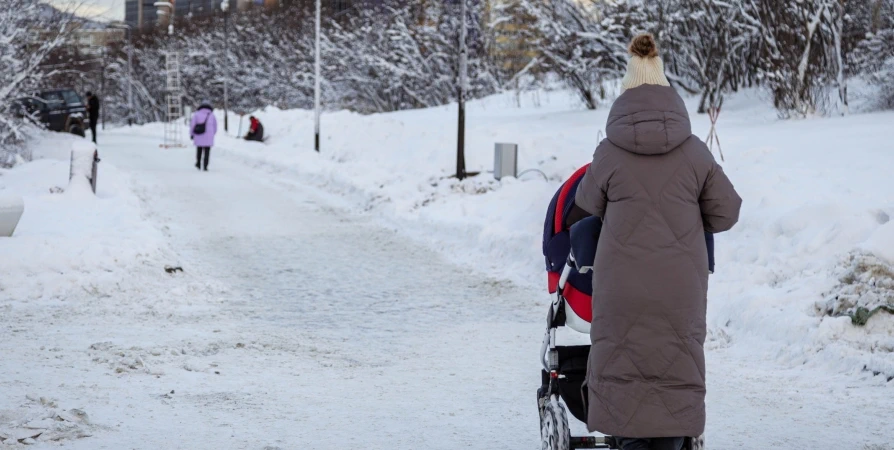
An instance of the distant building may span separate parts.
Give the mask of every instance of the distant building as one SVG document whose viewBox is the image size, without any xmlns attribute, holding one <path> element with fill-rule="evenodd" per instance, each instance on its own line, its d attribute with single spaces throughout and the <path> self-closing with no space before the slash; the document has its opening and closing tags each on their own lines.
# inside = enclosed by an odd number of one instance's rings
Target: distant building
<svg viewBox="0 0 894 450">
<path fill-rule="evenodd" d="M 156 0 L 126 0 L 125 7 L 125 23 L 135 28 L 156 27 L 159 18 L 155 4 Z M 220 11 L 222 0 L 170 0 L 174 5 L 174 17 L 178 19 L 192 17 L 198 17 L 210 15 Z M 227 0 L 232 11 L 236 11 L 245 0 Z M 272 0 L 266 0 L 268 4 Z"/>
<path fill-rule="evenodd" d="M 29 30 L 28 39 L 30 43 L 37 45 L 55 36 L 61 32 L 67 35 L 68 40 L 65 46 L 72 48 L 85 55 L 99 55 L 103 49 L 112 43 L 124 40 L 126 33 L 124 29 L 111 28 L 105 23 L 79 17 L 67 12 L 61 11 L 48 4 L 42 4 L 40 14 L 42 19 L 57 21 L 64 24 L 64 28 L 33 28 Z"/>
<path fill-rule="evenodd" d="M 321 2 L 324 13 L 331 12 L 339 13 L 363 5 L 367 6 L 380 4 L 382 0 L 323 0 Z M 305 7 L 312 11 L 316 4 L 316 0 L 240 0 L 240 2 L 244 1 L 248 4 L 258 5 L 262 4 L 271 7 L 282 7 L 287 6 L 300 5 Z"/>
<path fill-rule="evenodd" d="M 175 17 L 180 18 L 211 15 L 220 10 L 221 0 L 174 0 L 175 10 Z M 231 7 L 233 6 L 231 1 Z"/>
<path fill-rule="evenodd" d="M 126 0 L 125 7 L 125 23 L 134 28 L 141 28 L 145 26 L 154 26 L 157 21 L 157 12 L 154 4 L 155 0 Z"/>
<path fill-rule="evenodd" d="M 82 54 L 93 55 L 98 55 L 109 45 L 115 42 L 119 42 L 125 40 L 126 31 L 121 29 L 105 28 L 79 27 L 74 31 L 75 45 Z"/>
<path fill-rule="evenodd" d="M 282 0 L 238 0 L 238 9 L 243 10 L 253 6 L 257 6 L 274 7 L 282 6 Z"/>
<path fill-rule="evenodd" d="M 136 29 L 157 26 L 159 22 L 158 8 L 154 5 L 157 0 L 125 0 L 125 22 Z M 174 19 L 179 19 L 208 16 L 220 12 L 221 0 L 170 0 L 174 5 Z M 262 7 L 273 8 L 298 4 L 305 4 L 312 8 L 316 0 L 227 0 L 231 12 L 243 11 L 255 7 Z M 376 4 L 379 0 L 322 0 L 323 7 L 330 11 L 337 13 L 349 10 L 359 4 Z M 445 0 L 454 2 L 458 0 Z"/>
</svg>

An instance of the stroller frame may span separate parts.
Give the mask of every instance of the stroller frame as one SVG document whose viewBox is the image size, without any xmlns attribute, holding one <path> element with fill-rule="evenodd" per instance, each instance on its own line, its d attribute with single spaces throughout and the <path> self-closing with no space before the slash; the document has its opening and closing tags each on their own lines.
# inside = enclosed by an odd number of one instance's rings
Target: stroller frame
<svg viewBox="0 0 894 450">
<path fill-rule="evenodd" d="M 586 436 L 576 437 L 571 435 L 568 419 L 569 408 L 577 418 L 585 417 L 587 404 L 583 404 L 583 412 L 574 400 L 564 398 L 561 383 L 572 378 L 582 379 L 586 372 L 586 363 L 581 371 L 580 364 L 568 364 L 569 360 L 585 358 L 589 351 L 589 346 L 557 346 L 556 341 L 556 332 L 558 327 L 566 326 L 569 316 L 574 320 L 580 320 L 568 306 L 563 293 L 568 278 L 574 269 L 582 273 L 588 273 L 593 267 L 581 267 L 576 263 L 573 250 L 569 255 L 547 314 L 547 326 L 541 346 L 542 384 L 537 393 L 537 401 L 540 418 L 542 450 L 603 449 L 620 449 L 617 439 L 611 436 Z M 702 437 L 695 439 L 686 437 L 682 450 L 702 450 L 705 444 Z M 570 392 L 582 396 L 584 395 L 579 388 Z M 576 381 L 569 381 L 569 385 L 576 386 Z M 572 407 L 572 403 L 576 405 L 577 411 Z"/>
<path fill-rule="evenodd" d="M 567 305 L 563 293 L 569 276 L 575 268 L 573 252 L 569 256 L 558 283 L 558 287 L 547 313 L 547 326 L 541 346 L 542 384 L 537 393 L 537 401 L 540 418 L 542 450 L 601 449 L 615 449 L 619 448 L 615 439 L 611 436 L 599 437 L 590 436 L 578 437 L 571 436 L 567 408 L 560 400 L 562 398 L 559 385 L 560 380 L 570 375 L 562 371 L 562 360 L 560 353 L 576 352 L 582 353 L 582 346 L 568 347 L 556 346 L 556 332 L 558 328 L 566 325 L 567 316 L 566 309 Z M 584 346 L 589 352 L 588 346 Z"/>
</svg>

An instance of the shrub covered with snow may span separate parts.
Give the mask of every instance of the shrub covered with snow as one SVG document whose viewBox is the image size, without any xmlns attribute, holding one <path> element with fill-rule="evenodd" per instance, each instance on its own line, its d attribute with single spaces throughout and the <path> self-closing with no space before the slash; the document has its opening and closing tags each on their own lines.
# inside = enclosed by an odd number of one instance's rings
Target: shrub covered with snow
<svg viewBox="0 0 894 450">
<path fill-rule="evenodd" d="M 836 0 L 776 1 L 674 0 L 558 0 L 468 1 L 469 97 L 476 98 L 506 89 L 538 89 L 552 86 L 556 78 L 575 91 L 585 108 L 602 106 L 615 95 L 612 87 L 625 71 L 628 42 L 636 32 L 652 32 L 658 39 L 668 76 L 675 87 L 700 96 L 699 113 L 722 103 L 723 95 L 761 85 L 782 117 L 847 112 L 850 101 L 848 87 L 853 78 L 868 78 L 878 93 L 880 108 L 894 104 L 890 39 L 894 29 L 894 0 L 843 2 Z M 128 93 L 132 87 L 135 119 L 140 122 L 161 120 L 164 109 L 163 51 L 173 48 L 182 51 L 182 75 L 187 103 L 207 98 L 220 104 L 225 80 L 228 86 L 230 108 L 242 112 L 273 105 L 283 108 L 309 108 L 313 105 L 314 17 L 310 2 L 290 2 L 277 9 L 254 8 L 231 15 L 228 32 L 222 15 L 180 18 L 173 38 L 160 29 L 145 29 L 134 36 L 132 79 L 129 75 L 125 42 L 111 43 L 106 66 L 106 103 L 109 119 L 128 117 Z M 459 2 L 415 2 L 379 0 L 376 7 L 358 7 L 339 12 L 324 7 L 322 30 L 323 107 L 372 113 L 442 105 L 455 99 L 458 74 Z M 66 68 L 71 81 L 96 83 L 97 63 L 84 61 Z"/>
<path fill-rule="evenodd" d="M 891 53 L 890 34 L 894 28 L 894 1 L 846 2 L 835 0 L 778 1 L 750 0 L 731 2 L 723 0 L 620 0 L 609 2 L 598 0 L 518 0 L 516 8 L 500 8 L 500 21 L 516 23 L 535 50 L 534 61 L 539 68 L 557 73 L 569 87 L 576 90 L 589 108 L 597 106 L 606 78 L 619 77 L 626 61 L 625 48 L 633 33 L 649 31 L 658 38 L 669 77 L 677 87 L 701 96 L 699 112 L 720 104 L 725 93 L 760 84 L 770 92 L 774 105 L 783 117 L 848 111 L 848 76 L 870 75 L 882 89 L 883 99 L 889 97 L 890 77 L 883 79 L 885 55 Z"/>
<path fill-rule="evenodd" d="M 870 318 L 877 313 L 884 312 L 894 315 L 894 267 L 887 261 L 870 254 L 856 253 L 850 255 L 838 270 L 840 274 L 840 284 L 828 295 L 824 304 L 818 305 L 823 314 L 831 316 L 846 316 L 850 317 L 854 325 L 865 325 Z"/>
<path fill-rule="evenodd" d="M 6 0 L 0 11 L 0 167 L 8 167 L 28 156 L 27 148 L 23 143 L 26 136 L 22 130 L 25 121 L 18 118 L 15 100 L 20 97 L 31 94 L 30 90 L 40 86 L 45 80 L 59 70 L 59 67 L 46 64 L 48 57 L 65 42 L 71 31 L 70 24 L 73 16 L 60 13 L 56 10 L 41 3 L 29 0 Z"/>
<path fill-rule="evenodd" d="M 894 48 L 891 44 L 894 40 L 894 1 L 884 10 L 878 12 L 879 16 L 874 20 L 878 23 L 867 31 L 866 38 L 855 50 L 854 63 L 855 73 L 860 74 L 876 89 L 870 100 L 870 105 L 878 109 L 894 109 Z"/>
<path fill-rule="evenodd" d="M 234 110 L 244 112 L 271 105 L 283 108 L 311 108 L 314 96 L 314 16 L 311 3 L 291 2 L 278 11 L 256 8 L 231 15 L 228 28 L 220 15 L 178 21 L 176 35 L 169 37 L 164 30 L 145 29 L 134 37 L 133 82 L 135 117 L 139 122 L 162 120 L 165 79 L 160 74 L 164 69 L 163 50 L 174 49 L 181 50 L 181 73 L 187 103 L 195 103 L 207 98 L 217 106 L 222 105 L 224 80 L 228 83 L 229 107 Z M 337 14 L 330 10 L 324 11 L 321 42 L 323 104 L 328 109 L 347 109 L 368 113 L 434 106 L 447 103 L 456 97 L 460 13 L 456 3 L 384 0 L 375 8 L 353 8 Z M 469 2 L 469 97 L 478 97 L 493 93 L 501 87 L 490 52 L 484 2 Z M 122 43 L 112 45 L 106 76 L 109 117 L 127 117 L 127 87 L 131 80 L 127 70 L 127 47 Z"/>
</svg>

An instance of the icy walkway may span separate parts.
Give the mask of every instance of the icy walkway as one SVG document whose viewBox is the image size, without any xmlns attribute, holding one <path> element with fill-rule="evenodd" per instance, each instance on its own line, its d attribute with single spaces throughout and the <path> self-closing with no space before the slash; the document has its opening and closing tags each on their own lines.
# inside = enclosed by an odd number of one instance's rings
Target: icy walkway
<svg viewBox="0 0 894 450">
<path fill-rule="evenodd" d="M 116 134 L 107 136 L 103 159 L 131 173 L 147 220 L 165 232 L 184 272 L 166 276 L 158 266 L 135 271 L 111 286 L 76 288 L 65 302 L 0 304 L 3 320 L 0 349 L 0 416 L 0 424 L 42 411 L 40 398 L 86 412 L 90 418 L 55 444 L 37 444 L 38 448 L 117 449 L 336 449 L 539 449 L 535 394 L 539 380 L 537 356 L 545 311 L 544 293 L 484 277 L 471 268 L 458 267 L 363 217 L 342 212 L 338 199 L 302 185 L 302 181 L 229 162 L 212 151 L 211 173 L 195 171 L 193 149 L 159 150 L 155 139 Z M 888 421 L 894 411 L 894 390 L 877 377 L 828 375 L 809 369 L 778 367 L 774 355 L 713 336 L 709 356 L 709 445 L 711 449 L 889 449 L 894 436 Z"/>
</svg>

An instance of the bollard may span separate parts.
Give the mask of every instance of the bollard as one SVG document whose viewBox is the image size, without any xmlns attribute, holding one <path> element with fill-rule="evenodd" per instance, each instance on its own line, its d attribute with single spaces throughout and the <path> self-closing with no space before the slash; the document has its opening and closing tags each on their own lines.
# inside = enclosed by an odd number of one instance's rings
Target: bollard
<svg viewBox="0 0 894 450">
<path fill-rule="evenodd" d="M 518 148 L 517 144 L 507 143 L 495 143 L 494 162 L 494 176 L 497 181 L 506 176 L 517 177 L 517 152 Z"/>
<path fill-rule="evenodd" d="M 24 203 L 22 197 L 14 195 L 0 193 L 0 237 L 11 237 L 24 211 Z"/>
<path fill-rule="evenodd" d="M 97 180 L 98 172 L 98 164 L 101 160 L 98 157 L 98 151 L 94 150 L 92 165 L 91 172 L 91 177 L 90 179 L 91 183 L 91 187 L 94 194 L 96 193 Z"/>
</svg>

